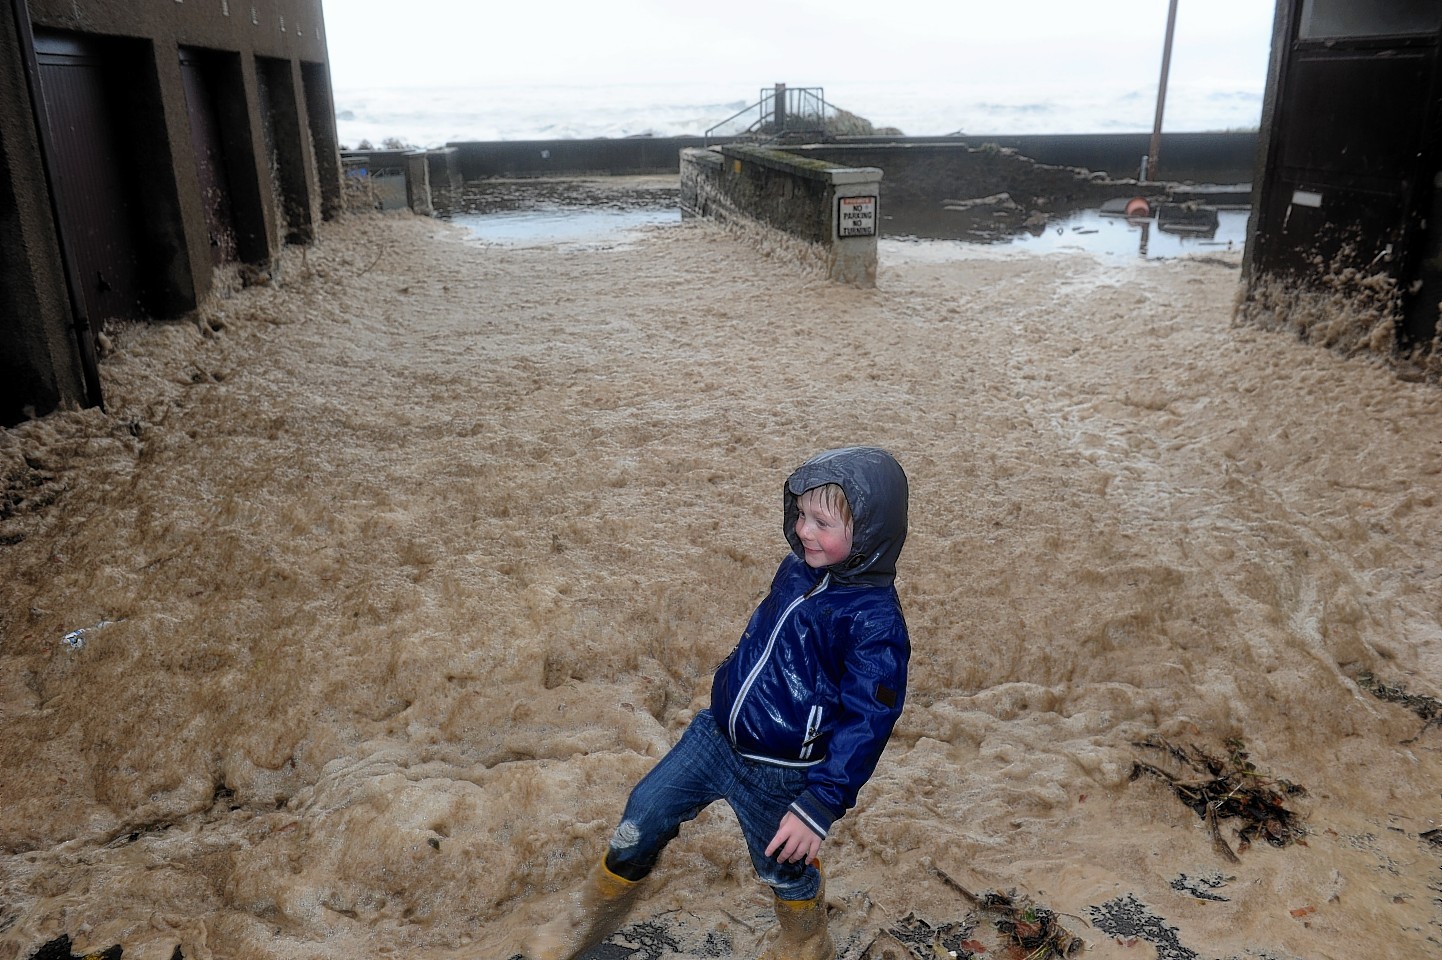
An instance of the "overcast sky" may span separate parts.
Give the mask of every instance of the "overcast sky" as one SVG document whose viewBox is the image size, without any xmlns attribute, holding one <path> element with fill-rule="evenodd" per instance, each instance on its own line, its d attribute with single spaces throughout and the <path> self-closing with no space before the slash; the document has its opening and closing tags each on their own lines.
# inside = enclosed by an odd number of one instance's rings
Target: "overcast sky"
<svg viewBox="0 0 1442 960">
<path fill-rule="evenodd" d="M 1155 85 L 1160 69 L 1169 0 L 740 0 L 681 3 L 671 0 L 323 0 L 333 83 L 339 88 L 484 84 L 660 83 L 671 79 L 736 84 L 741 94 L 780 81 L 796 86 L 838 84 L 861 72 L 910 84 L 946 80 L 1047 89 L 1086 84 Z M 1268 0 L 1180 0 L 1170 77 L 1173 82 L 1215 84 L 1220 89 L 1263 89 L 1275 6 Z"/>
</svg>

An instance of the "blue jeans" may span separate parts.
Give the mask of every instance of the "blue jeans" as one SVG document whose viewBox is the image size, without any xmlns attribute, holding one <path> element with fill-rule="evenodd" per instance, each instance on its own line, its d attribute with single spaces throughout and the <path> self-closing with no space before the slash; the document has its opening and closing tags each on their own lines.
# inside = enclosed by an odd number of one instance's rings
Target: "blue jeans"
<svg viewBox="0 0 1442 960">
<path fill-rule="evenodd" d="M 812 900 L 820 886 L 820 872 L 814 864 L 799 861 L 784 863 L 764 854 L 790 804 L 806 789 L 806 770 L 761 763 L 742 757 L 732 747 L 709 709 L 698 712 L 677 744 L 633 789 L 609 846 L 605 863 L 616 874 L 636 881 L 651 872 L 666 844 L 677 836 L 681 824 L 694 819 L 706 806 L 718 799 L 726 799 L 739 820 L 756 873 L 781 900 Z"/>
</svg>

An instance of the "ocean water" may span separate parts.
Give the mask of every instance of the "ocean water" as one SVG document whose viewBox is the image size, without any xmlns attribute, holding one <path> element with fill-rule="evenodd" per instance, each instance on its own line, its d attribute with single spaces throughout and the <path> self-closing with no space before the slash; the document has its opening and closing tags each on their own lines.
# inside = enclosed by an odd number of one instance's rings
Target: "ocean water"
<svg viewBox="0 0 1442 960">
<path fill-rule="evenodd" d="M 698 82 L 644 84 L 354 88 L 338 87 L 335 92 L 339 141 L 349 147 L 395 139 L 412 146 L 429 147 L 450 142 L 700 135 L 740 114 L 744 116 L 721 132 L 736 132 L 757 114 L 747 110 L 761 99 L 762 89 Z M 907 135 L 1150 132 L 1156 109 L 1155 77 L 1137 77 L 1137 83 L 1052 83 L 1030 86 L 1000 83 L 851 81 L 822 87 L 826 102 Z M 1169 84 L 1163 130 L 1185 132 L 1257 128 L 1264 93 L 1259 82 L 1202 80 Z"/>
</svg>

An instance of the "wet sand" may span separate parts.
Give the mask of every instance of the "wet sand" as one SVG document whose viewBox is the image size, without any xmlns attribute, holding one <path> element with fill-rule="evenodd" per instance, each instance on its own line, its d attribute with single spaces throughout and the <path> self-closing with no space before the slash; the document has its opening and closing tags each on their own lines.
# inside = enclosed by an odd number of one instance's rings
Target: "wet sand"
<svg viewBox="0 0 1442 960">
<path fill-rule="evenodd" d="M 437 220 L 357 216 L 324 228 L 314 249 L 288 251 L 280 279 L 212 303 L 192 322 L 117 330 L 102 372 L 110 409 L 59 414 L 0 433 L 0 801 L 0 954 L 23 956 L 64 933 L 80 953 L 120 943 L 127 960 L 198 958 L 506 958 L 600 854 L 629 788 L 705 704 L 711 668 L 728 652 L 781 556 L 780 487 L 791 467 L 816 450 L 852 442 L 888 446 L 909 470 L 912 526 L 898 581 L 915 646 L 908 706 L 876 775 L 823 849 L 841 957 L 932 957 L 907 932 L 968 921 L 975 940 L 996 932 L 940 874 L 971 890 L 1013 891 L 1053 911 L 1096 957 L 1424 958 L 1442 952 L 1442 850 L 1424 835 L 1442 820 L 1442 729 L 1364 689 L 1364 674 L 1423 699 L 1442 697 L 1442 390 L 1233 319 L 1240 253 L 1158 263 L 982 252 L 958 261 L 887 243 L 875 291 L 833 286 L 787 242 L 690 221 L 614 248 L 489 248 Z M 752 956 L 770 916 L 729 810 L 711 809 L 673 843 L 614 957 Z M 1226 862 L 1201 819 L 1154 777 L 1130 778 L 1136 760 L 1167 766 L 1149 736 L 1221 754 L 1240 739 L 1259 773 L 1303 785 L 1304 844 L 1254 844 Z"/>
</svg>

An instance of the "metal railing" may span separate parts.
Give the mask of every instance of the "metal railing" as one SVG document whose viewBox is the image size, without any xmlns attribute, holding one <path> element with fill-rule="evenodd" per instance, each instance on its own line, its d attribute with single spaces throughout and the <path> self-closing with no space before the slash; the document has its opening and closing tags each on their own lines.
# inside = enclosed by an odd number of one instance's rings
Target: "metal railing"
<svg viewBox="0 0 1442 960">
<path fill-rule="evenodd" d="M 758 101 L 706 130 L 704 136 L 706 141 L 719 136 L 739 137 L 754 136 L 775 138 L 796 133 L 823 134 L 827 128 L 828 121 L 836 117 L 838 109 L 825 101 L 823 88 L 790 88 L 783 84 L 778 84 L 771 88 L 761 90 Z"/>
</svg>

